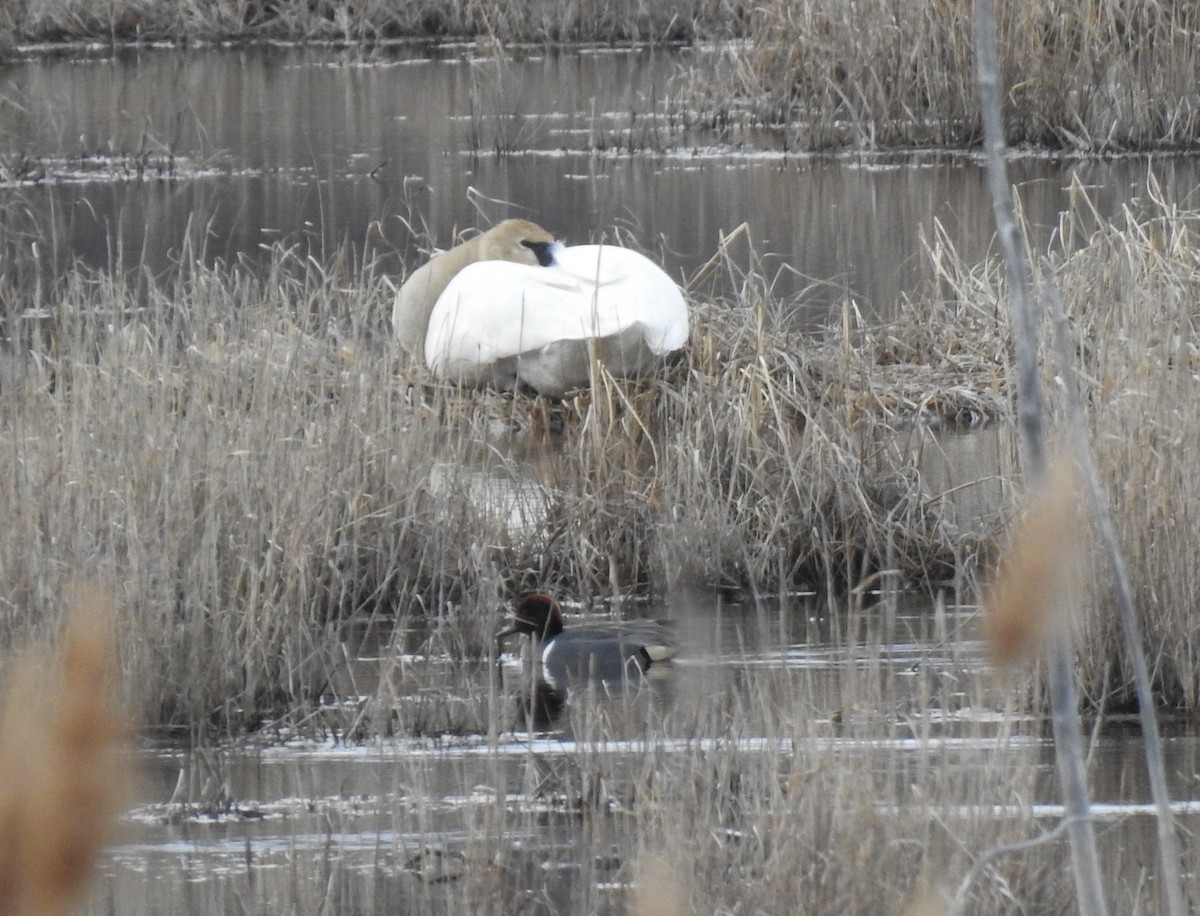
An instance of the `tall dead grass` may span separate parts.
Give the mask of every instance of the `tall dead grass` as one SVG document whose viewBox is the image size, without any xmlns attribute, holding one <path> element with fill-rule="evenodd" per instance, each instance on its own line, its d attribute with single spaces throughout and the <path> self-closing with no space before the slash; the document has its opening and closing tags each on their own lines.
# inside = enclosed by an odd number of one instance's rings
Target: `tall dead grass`
<svg viewBox="0 0 1200 916">
<path fill-rule="evenodd" d="M 535 585 L 582 597 L 729 586 L 761 593 L 820 587 L 836 592 L 886 570 L 894 583 L 952 576 L 970 561 L 971 542 L 944 521 L 889 424 L 900 411 L 884 404 L 875 340 L 847 324 L 820 346 L 771 328 L 768 303 L 752 298 L 696 302 L 696 334 L 689 354 L 662 377 L 635 384 L 600 377 L 594 391 L 558 407 L 441 386 L 394 355 L 386 322 L 392 293 L 385 279 L 336 255 L 326 266 L 278 247 L 264 273 L 188 262 L 170 280 L 72 271 L 58 287 L 6 288 L 8 344 L 0 393 L 0 503 L 7 508 L 0 552 L 6 644 L 35 628 L 78 570 L 118 583 L 125 662 L 150 723 L 195 733 L 295 724 L 302 708 L 325 697 L 341 656 L 338 627 L 349 617 L 459 614 L 456 655 L 485 654 L 488 624 L 504 596 Z M 940 385 L 936 367 L 912 355 L 909 375 Z"/>
<path fill-rule="evenodd" d="M 21 14 L 10 24 L 16 41 L 88 39 L 113 40 L 261 39 L 322 40 L 369 42 L 402 37 L 480 36 L 503 41 L 670 41 L 691 39 L 700 28 L 723 33 L 741 21 L 737 4 L 677 0 L 661 3 L 630 0 L 562 4 L 553 0 L 520 0 L 514 3 L 476 2 L 469 0 L 420 0 L 400 3 L 393 0 L 261 3 L 250 0 L 127 0 L 98 4 L 81 0 L 21 0 Z"/>
<path fill-rule="evenodd" d="M 1197 446 L 1200 351 L 1193 305 L 1200 294 L 1200 260 L 1196 243 L 1200 214 L 1166 202 L 1151 183 L 1150 195 L 1130 205 L 1119 220 L 1106 220 L 1093 208 L 1083 187 L 1072 188 L 1073 207 L 1063 215 L 1059 231 L 1062 250 L 1070 253 L 1041 263 L 1042 277 L 1052 279 L 1061 293 L 1079 373 L 1091 442 L 1132 583 L 1144 645 L 1159 702 L 1168 707 L 1193 709 L 1200 698 L 1200 645 L 1190 610 L 1197 602 L 1198 584 L 1189 540 L 1199 502 L 1189 457 Z M 1090 610 L 1076 634 L 1077 661 L 1086 703 L 1099 709 L 1135 706 L 1129 657 L 1122 643 L 1120 619 L 1108 577 L 1095 569 L 1086 575 L 1082 606 Z M 1005 288 L 994 263 L 967 266 L 953 251 L 940 245 L 931 246 L 941 301 L 964 303 L 969 316 L 991 312 Z M 1043 355 L 1048 391 L 1059 389 L 1055 358 Z M 957 306 L 941 313 L 950 320 L 963 309 Z M 1063 404 L 1052 398 L 1052 408 L 1061 415 Z"/>
<path fill-rule="evenodd" d="M 878 0 L 849 5 L 831 0 L 772 0 L 753 8 L 745 41 L 722 48 L 722 64 L 697 66 L 691 74 L 690 100 L 703 119 L 720 127 L 743 128 L 767 125 L 781 128 L 791 147 L 815 149 L 972 145 L 980 140 L 982 125 L 976 90 L 970 2 L 900 3 Z M 1191 4 L 1130 5 L 1116 0 L 1083 3 L 1069 0 L 1033 3 L 999 3 L 1000 88 L 1008 143 L 1086 152 L 1193 146 L 1200 128 L 1193 90 L 1200 51 L 1193 39 L 1200 15 Z"/>
<path fill-rule="evenodd" d="M 485 653 L 488 622 L 505 596 L 535 586 L 584 597 L 726 587 L 769 595 L 814 587 L 831 595 L 884 577 L 891 585 L 958 576 L 974 566 L 990 541 L 947 524 L 896 431 L 897 424 L 1005 415 L 1007 353 L 995 266 L 968 266 L 936 238 L 929 246 L 931 282 L 888 327 L 857 327 L 850 314 L 817 341 L 777 330 L 773 303 L 722 253 L 732 298 L 696 291 L 694 337 L 688 354 L 659 379 L 622 383 L 601 376 L 594 391 L 557 407 L 442 387 L 393 356 L 386 326 L 391 290 L 383 278 L 335 257 L 327 267 L 278 248 L 266 273 L 190 266 L 168 281 L 74 272 L 57 288 L 6 289 L 8 344 L 0 393 L 0 499 L 7 516 L 0 552 L 6 645 L 37 630 L 80 570 L 119 583 L 124 648 L 150 722 L 167 727 L 230 732 L 297 721 L 299 710 L 327 695 L 340 657 L 339 625 L 353 616 L 455 615 L 445 637 L 463 657 Z M 1164 704 L 1193 707 L 1200 689 L 1199 651 L 1187 612 L 1197 589 L 1186 549 L 1190 520 L 1196 353 L 1190 309 L 1200 281 L 1192 246 L 1197 216 L 1149 201 L 1121 227 L 1105 224 L 1081 206 L 1062 229 L 1074 253 L 1057 270 L 1084 363 L 1100 458 L 1132 571 L 1155 682 Z M 1125 702 L 1129 674 L 1108 600 L 1097 593 L 1080 656 L 1086 693 L 1097 704 Z"/>
<path fill-rule="evenodd" d="M 1127 210 L 1123 223 L 1092 228 L 1085 244 L 1055 270 L 1079 353 L 1084 404 L 1091 423 L 1100 476 L 1110 504 L 1123 557 L 1129 573 L 1143 641 L 1157 698 L 1164 706 L 1193 709 L 1200 698 L 1200 646 L 1192 610 L 1200 593 L 1190 541 L 1200 500 L 1189 456 L 1198 445 L 1200 364 L 1194 303 L 1200 291 L 1200 264 L 1196 244 L 1200 214 L 1168 204 L 1152 192 L 1150 198 Z M 1116 600 L 1104 575 L 1097 575 L 1084 605 L 1094 610 L 1085 623 L 1079 663 L 1088 700 L 1097 706 L 1135 706 L 1130 658 L 1123 645 Z M 1082 226 L 1096 227 L 1081 190 L 1078 216 L 1064 225 L 1065 233 L 1083 232 Z"/>
</svg>

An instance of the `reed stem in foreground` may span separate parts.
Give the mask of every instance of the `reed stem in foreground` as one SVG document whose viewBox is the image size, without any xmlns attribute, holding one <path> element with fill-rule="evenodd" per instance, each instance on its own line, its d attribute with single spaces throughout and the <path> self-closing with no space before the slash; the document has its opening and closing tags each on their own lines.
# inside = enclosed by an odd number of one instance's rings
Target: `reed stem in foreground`
<svg viewBox="0 0 1200 916">
<path fill-rule="evenodd" d="M 1018 386 L 1015 394 L 1022 437 L 1023 467 L 1030 483 L 1041 483 L 1047 471 L 1037 359 L 1038 341 L 1031 291 L 1030 266 L 1019 238 L 1005 162 L 1006 147 L 998 86 L 999 72 L 994 6 L 991 0 L 975 0 L 976 46 L 980 103 L 983 118 L 989 184 L 1001 248 L 1007 264 L 1011 308 L 1015 315 L 1014 328 Z M 1104 916 L 1106 909 L 1094 829 L 1091 820 L 1071 653 L 1065 630 L 1050 634 L 1051 644 L 1047 663 L 1051 710 L 1059 772 L 1062 781 L 1080 908 L 1088 916 Z"/>
</svg>

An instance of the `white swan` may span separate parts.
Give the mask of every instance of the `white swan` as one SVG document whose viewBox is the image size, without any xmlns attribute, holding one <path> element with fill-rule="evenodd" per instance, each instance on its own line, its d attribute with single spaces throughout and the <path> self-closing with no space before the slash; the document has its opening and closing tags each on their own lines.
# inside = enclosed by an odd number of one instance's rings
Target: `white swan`
<svg viewBox="0 0 1200 916">
<path fill-rule="evenodd" d="M 493 384 L 508 389 L 522 383 L 545 395 L 556 396 L 589 384 L 592 353 L 615 377 L 639 376 L 661 364 L 664 357 L 686 345 L 689 332 L 688 308 L 678 287 L 657 265 L 638 253 L 615 246 L 581 246 L 565 248 L 556 243 L 544 244 L 548 235 L 533 224 L 509 220 L 479 237 L 478 242 L 495 232 L 490 249 L 512 251 L 522 246 L 535 253 L 544 267 L 513 259 L 461 261 L 429 309 L 423 352 L 427 366 L 438 376 L 469 384 Z M 528 235 L 514 244 L 513 233 Z"/>
</svg>

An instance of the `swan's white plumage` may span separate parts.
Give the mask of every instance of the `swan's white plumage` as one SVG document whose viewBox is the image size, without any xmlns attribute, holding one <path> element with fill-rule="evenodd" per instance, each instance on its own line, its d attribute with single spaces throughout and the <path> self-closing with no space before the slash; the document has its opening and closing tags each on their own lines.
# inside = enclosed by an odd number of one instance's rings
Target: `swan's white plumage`
<svg viewBox="0 0 1200 916">
<path fill-rule="evenodd" d="M 690 331 L 687 306 L 677 285 L 658 266 L 639 253 L 619 247 L 589 245 L 554 249 L 554 264 L 544 267 L 499 260 L 476 261 L 459 269 L 433 306 L 423 347 L 428 367 L 440 376 L 471 383 L 491 382 L 508 387 L 520 380 L 544 394 L 557 395 L 588 383 L 592 351 L 611 373 L 620 377 L 642 374 L 685 345 Z"/>
</svg>

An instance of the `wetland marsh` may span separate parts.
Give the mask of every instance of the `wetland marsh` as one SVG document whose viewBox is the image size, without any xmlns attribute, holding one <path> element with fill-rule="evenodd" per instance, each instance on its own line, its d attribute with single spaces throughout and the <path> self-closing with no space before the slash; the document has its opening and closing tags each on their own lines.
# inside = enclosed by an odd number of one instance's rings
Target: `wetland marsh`
<svg viewBox="0 0 1200 916">
<path fill-rule="evenodd" d="M 1059 810 L 1036 680 L 999 687 L 979 643 L 977 593 L 1018 487 L 1009 423 L 1008 338 L 980 161 L 962 150 L 799 152 L 773 131 L 706 131 L 672 107 L 688 68 L 714 48 L 522 49 L 512 55 L 475 42 L 428 47 L 85 48 L 20 57 L 4 65 L 0 184 L 3 464 L 5 645 L 47 635 L 61 619 L 66 583 L 82 577 L 114 591 L 125 693 L 146 743 L 135 752 L 145 776 L 86 912 L 740 912 L 883 912 L 948 898 L 980 850 L 1027 836 Z M 1193 709 L 1200 678 L 1192 659 L 1193 580 L 1185 544 L 1195 493 L 1188 479 L 1194 409 L 1195 159 L 1186 155 L 1057 158 L 1027 154 L 1012 166 L 1036 254 L 1051 251 L 1087 367 L 1107 480 L 1145 573 L 1138 582 L 1164 704 Z M 513 215 L 531 217 L 573 242 L 601 236 L 644 247 L 684 284 L 695 312 L 691 351 L 661 377 L 634 386 L 609 380 L 553 409 L 561 430 L 526 400 L 444 389 L 393 351 L 386 322 L 398 279 L 453 232 Z M 492 667 L 492 636 L 512 595 L 535 586 L 569 597 L 581 616 L 669 615 L 683 631 L 685 653 L 665 677 L 614 695 L 582 691 L 546 730 L 521 727 L 519 686 Z M 1139 851 L 1147 832 L 1137 733 L 1104 724 L 1093 760 L 1114 904 L 1154 911 L 1155 875 Z M 970 889 L 978 912 L 1054 911 L 1071 905 L 1063 841 L 1002 860 Z M 1092 709 L 1128 704 L 1122 664 L 1097 586 L 1081 619 L 1080 679 Z M 1193 819 L 1195 735 L 1179 724 L 1169 744 L 1180 823 Z"/>
</svg>

